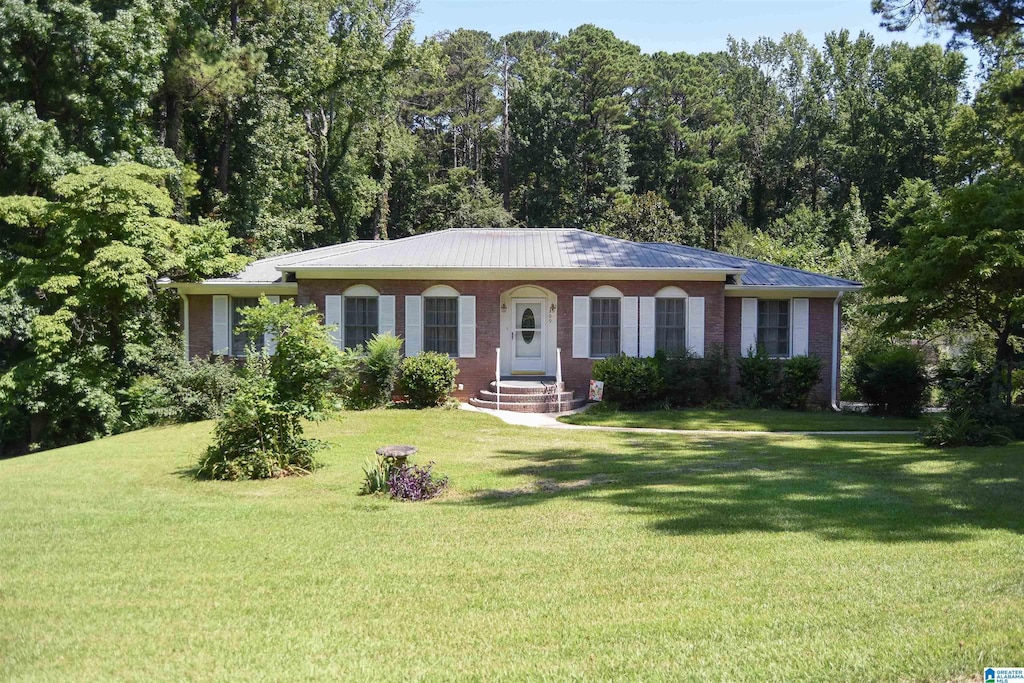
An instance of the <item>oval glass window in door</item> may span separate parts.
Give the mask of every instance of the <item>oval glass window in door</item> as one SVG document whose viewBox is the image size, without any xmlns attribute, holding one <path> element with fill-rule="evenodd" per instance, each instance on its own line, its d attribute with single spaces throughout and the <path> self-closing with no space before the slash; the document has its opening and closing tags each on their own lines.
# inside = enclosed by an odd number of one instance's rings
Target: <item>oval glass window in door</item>
<svg viewBox="0 0 1024 683">
<path fill-rule="evenodd" d="M 532 308 L 527 307 L 523 312 L 520 327 L 523 340 L 526 344 L 532 343 L 534 336 L 534 330 L 536 327 L 536 320 Z"/>
</svg>

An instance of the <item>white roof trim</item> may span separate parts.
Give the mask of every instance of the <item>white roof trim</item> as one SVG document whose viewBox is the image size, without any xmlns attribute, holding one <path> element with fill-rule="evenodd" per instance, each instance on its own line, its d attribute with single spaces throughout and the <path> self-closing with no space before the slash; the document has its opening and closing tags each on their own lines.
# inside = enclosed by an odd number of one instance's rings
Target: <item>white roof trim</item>
<svg viewBox="0 0 1024 683">
<path fill-rule="evenodd" d="M 837 294 L 841 292 L 856 291 L 862 289 L 863 285 L 825 286 L 804 286 L 800 287 L 789 285 L 784 286 L 774 285 L 725 285 L 725 293 L 726 297 L 753 297 L 765 295 L 797 294 L 804 294 L 814 296 L 827 296 Z"/>
<path fill-rule="evenodd" d="M 573 267 L 555 268 L 508 268 L 412 267 L 353 267 L 347 268 L 325 267 L 285 267 L 278 270 L 294 273 L 297 279 L 376 279 L 399 280 L 430 279 L 471 280 L 589 280 L 681 280 L 724 281 L 727 275 L 733 275 L 740 271 L 734 269 L 704 268 L 610 268 L 606 267 L 586 268 Z"/>
</svg>

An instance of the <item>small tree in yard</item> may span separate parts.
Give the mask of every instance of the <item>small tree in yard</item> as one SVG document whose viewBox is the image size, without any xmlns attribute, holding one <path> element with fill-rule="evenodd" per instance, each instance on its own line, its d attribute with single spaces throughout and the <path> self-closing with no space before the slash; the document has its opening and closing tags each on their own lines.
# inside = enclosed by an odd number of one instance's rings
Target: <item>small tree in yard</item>
<svg viewBox="0 0 1024 683">
<path fill-rule="evenodd" d="M 237 480 L 267 478 L 306 473 L 319 466 L 313 455 L 324 446 L 321 442 L 303 437 L 303 420 L 321 420 L 336 409 L 332 390 L 341 355 L 332 343 L 314 306 L 296 307 L 290 299 L 276 305 L 261 297 L 259 306 L 245 310 L 241 328 L 253 338 L 266 332 L 275 336 L 277 350 L 270 356 L 250 348 L 241 386 L 215 428 L 214 440 L 199 464 L 198 475 L 205 478 Z"/>
</svg>

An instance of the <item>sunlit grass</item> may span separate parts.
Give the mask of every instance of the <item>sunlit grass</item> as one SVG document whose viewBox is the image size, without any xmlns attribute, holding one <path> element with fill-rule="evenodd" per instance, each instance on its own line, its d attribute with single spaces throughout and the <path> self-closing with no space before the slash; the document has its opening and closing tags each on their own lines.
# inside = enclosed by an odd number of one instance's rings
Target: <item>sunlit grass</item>
<svg viewBox="0 0 1024 683">
<path fill-rule="evenodd" d="M 927 424 L 926 418 L 915 419 L 884 417 L 854 413 L 837 413 L 825 411 L 808 412 L 781 410 L 738 409 L 719 410 L 709 409 L 622 411 L 609 404 L 598 404 L 582 412 L 561 417 L 560 421 L 568 424 L 691 430 L 762 431 L 776 432 L 793 431 L 918 431 Z"/>
<path fill-rule="evenodd" d="M 979 672 L 984 664 L 1024 662 L 1024 498 L 1022 444 L 998 449 L 928 450 L 903 437 L 701 437 L 526 429 L 503 424 L 489 416 L 455 411 L 373 411 L 317 426 L 311 432 L 334 443 L 314 476 L 263 482 L 197 482 L 186 475 L 209 435 L 210 423 L 161 428 L 0 462 L 0 679 L 98 680 L 275 679 L 554 679 L 943 681 Z M 439 501 L 413 504 L 356 496 L 363 459 L 387 443 L 413 443 L 452 480 L 453 491 Z"/>
</svg>

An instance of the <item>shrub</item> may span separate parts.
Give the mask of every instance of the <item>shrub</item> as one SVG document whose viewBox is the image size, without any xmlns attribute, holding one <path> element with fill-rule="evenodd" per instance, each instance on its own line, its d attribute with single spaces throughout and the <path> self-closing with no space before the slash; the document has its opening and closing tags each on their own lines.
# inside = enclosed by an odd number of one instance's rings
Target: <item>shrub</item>
<svg viewBox="0 0 1024 683">
<path fill-rule="evenodd" d="M 312 455 L 325 445 L 315 440 L 303 438 L 302 419 L 319 419 L 334 408 L 332 388 L 340 357 L 314 307 L 297 308 L 291 300 L 273 305 L 262 297 L 259 306 L 246 309 L 241 327 L 254 338 L 269 331 L 276 336 L 276 354 L 270 357 L 249 347 L 241 385 L 215 428 L 213 442 L 199 463 L 198 476 L 219 479 L 265 478 L 308 472 L 318 466 Z"/>
<path fill-rule="evenodd" d="M 782 371 L 781 396 L 782 404 L 789 408 L 799 410 L 806 410 L 810 393 L 821 380 L 820 376 L 822 365 L 821 359 L 813 356 L 797 356 L 784 361 Z"/>
<path fill-rule="evenodd" d="M 350 362 L 346 374 L 348 379 L 344 383 L 344 393 L 347 406 L 358 409 L 364 409 L 381 407 L 389 405 L 397 383 L 401 362 L 401 349 L 403 340 L 390 334 L 376 335 L 364 346 L 348 353 Z"/>
<path fill-rule="evenodd" d="M 392 498 L 413 501 L 431 499 L 441 494 L 449 484 L 446 476 L 437 477 L 432 474 L 433 461 L 423 467 L 407 464 L 392 469 L 388 479 L 389 488 Z"/>
<path fill-rule="evenodd" d="M 407 357 L 402 361 L 399 379 L 400 391 L 413 407 L 431 407 L 443 405 L 447 402 L 455 388 L 455 379 L 459 371 L 456 361 L 447 355 L 435 352 L 424 352 L 414 356 Z"/>
<path fill-rule="evenodd" d="M 926 446 L 943 447 L 1005 445 L 1014 439 L 1013 431 L 1005 425 L 991 423 L 978 419 L 969 408 L 938 417 L 928 428 L 923 431 L 920 439 Z"/>
<path fill-rule="evenodd" d="M 682 356 L 667 358 L 660 351 L 655 357 L 661 374 L 666 402 L 673 407 L 693 407 L 725 402 L 729 385 L 729 360 L 720 345 L 716 345 L 702 358 L 687 354 Z"/>
<path fill-rule="evenodd" d="M 771 408 L 780 405 L 782 394 L 782 362 L 769 357 L 763 347 L 759 347 L 753 355 L 739 358 L 737 362 L 739 378 L 738 383 L 741 402 L 751 407 L 764 408 Z"/>
<path fill-rule="evenodd" d="M 390 490 L 389 485 L 389 481 L 393 468 L 393 460 L 378 456 L 374 459 L 368 459 L 363 466 L 364 480 L 358 495 L 370 495 Z"/>
<path fill-rule="evenodd" d="M 313 454 L 325 445 L 315 440 L 302 438 L 303 431 L 299 414 L 278 404 L 275 383 L 270 375 L 268 359 L 260 353 L 248 357 L 243 379 L 237 392 L 215 427 L 213 441 L 198 465 L 197 477 L 223 480 L 262 479 L 309 472 L 318 467 Z"/>
<path fill-rule="evenodd" d="M 604 393 L 606 400 L 615 402 L 627 409 L 648 407 L 663 395 L 664 383 L 660 367 L 657 359 L 631 357 L 619 354 L 596 361 L 593 366 L 593 378 L 604 382 Z"/>
<path fill-rule="evenodd" d="M 911 417 L 918 415 L 922 409 L 929 383 L 921 353 L 913 347 L 893 345 L 866 349 L 854 359 L 853 380 L 856 387 L 873 412 L 888 415 Z"/>
</svg>

